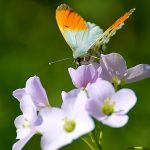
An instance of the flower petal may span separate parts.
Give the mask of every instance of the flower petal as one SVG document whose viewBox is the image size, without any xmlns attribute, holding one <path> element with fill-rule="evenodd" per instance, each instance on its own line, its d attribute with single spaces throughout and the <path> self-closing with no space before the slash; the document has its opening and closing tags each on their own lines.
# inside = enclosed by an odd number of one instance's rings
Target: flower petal
<svg viewBox="0 0 150 150">
<path fill-rule="evenodd" d="M 36 120 L 37 114 L 36 108 L 35 105 L 34 105 L 30 95 L 24 95 L 20 103 L 20 108 L 23 113 L 23 116 L 29 120 L 29 121 L 34 120 Z"/>
<path fill-rule="evenodd" d="M 31 131 L 33 132 L 29 132 L 31 133 L 29 134 L 22 139 L 17 141 L 14 145 L 13 144 L 12 150 L 21 150 L 25 145 L 32 137 L 35 133 L 35 131 Z"/>
<path fill-rule="evenodd" d="M 86 109 L 85 108 L 86 103 L 88 100 L 87 95 L 85 91 L 81 91 L 78 95 L 74 104 L 72 111 L 72 115 L 76 115 L 74 116 L 79 115 L 81 114 L 79 113 L 87 113 Z"/>
<path fill-rule="evenodd" d="M 41 117 L 42 121 L 41 125 L 37 127 L 38 131 L 43 134 L 48 133 L 52 134 L 50 133 L 53 132 L 56 128 L 60 129 L 59 128 L 61 124 L 62 126 L 64 117 L 64 113 L 61 109 L 52 107 L 53 108 L 47 108 L 49 107 L 45 108 L 44 108 L 40 110 L 39 115 Z M 57 131 L 59 132 L 59 130 L 58 130 L 55 131 L 56 133 L 52 136 L 55 136 L 57 133 Z"/>
<path fill-rule="evenodd" d="M 90 99 L 93 99 L 98 100 L 103 102 L 105 99 L 109 97 L 110 98 L 115 92 L 115 90 L 111 83 L 107 81 L 99 79 L 96 79 L 98 80 L 94 83 L 93 83 L 87 87 L 88 95 Z"/>
<path fill-rule="evenodd" d="M 17 129 L 18 128 L 22 127 L 22 122 L 24 122 L 24 118 L 23 115 L 21 115 L 17 117 L 16 118 L 14 122 L 14 123 Z"/>
<path fill-rule="evenodd" d="M 65 102 L 66 101 L 67 103 L 69 99 L 69 102 L 72 97 L 73 99 L 77 97 L 77 96 L 81 90 L 79 89 L 74 89 L 68 92 L 68 93 L 64 91 L 63 90 L 61 94 L 63 102 Z"/>
<path fill-rule="evenodd" d="M 122 127 L 127 123 L 129 118 L 128 117 L 127 115 L 120 115 L 112 114 L 111 116 L 107 117 L 107 119 L 102 120 L 102 123 L 109 126 L 114 128 L 118 128 Z"/>
<path fill-rule="evenodd" d="M 64 128 L 64 123 L 65 115 L 63 111 L 61 109 L 57 108 L 45 108 L 41 110 L 39 114 L 41 117 L 43 121 L 41 125 L 37 127 L 38 131 L 42 134 L 41 142 L 41 146 L 43 150 L 55 150 L 63 146 L 72 142 L 72 139 L 67 136 L 65 132 L 63 126 Z"/>
<path fill-rule="evenodd" d="M 136 66 L 129 69 L 128 70 L 126 81 L 128 83 L 130 83 L 142 80 L 146 78 L 150 77 L 150 65 L 146 64 L 140 64 Z"/>
<path fill-rule="evenodd" d="M 54 136 L 53 139 L 50 139 L 50 135 L 46 134 L 43 135 L 41 139 L 41 144 L 42 150 L 57 150 L 62 147 L 66 145 L 71 143 L 72 141 L 72 139 L 70 138 L 68 138 L 63 135 L 62 134 L 60 131 L 59 136 L 58 134 L 55 138 Z M 54 132 L 49 133 L 54 135 L 56 133 Z"/>
<path fill-rule="evenodd" d="M 21 127 L 23 128 L 18 128 L 17 131 L 17 135 L 16 139 L 22 140 L 23 139 L 30 134 L 31 130 L 29 128 L 25 128 Z"/>
<path fill-rule="evenodd" d="M 26 83 L 26 87 L 25 89 L 27 94 L 31 95 L 33 101 L 38 108 L 39 106 L 39 108 L 48 106 L 49 104 L 46 92 L 41 83 L 39 77 L 35 76 L 34 77 L 30 77 L 27 81 Z"/>
<path fill-rule="evenodd" d="M 13 96 L 20 101 L 25 93 L 25 88 L 21 89 L 18 89 L 14 91 L 13 92 Z"/>
<path fill-rule="evenodd" d="M 101 72 L 101 68 L 99 64 L 94 63 L 92 64 L 79 66 L 76 70 L 72 68 L 69 68 L 68 70 L 70 75 L 72 79 L 73 84 L 78 88 L 86 87 L 88 83 L 92 83 L 96 81 L 96 79 L 100 76 Z"/>
<path fill-rule="evenodd" d="M 122 79 L 127 72 L 126 62 L 125 61 L 121 55 L 116 53 L 112 53 L 107 55 L 102 55 L 100 62 L 100 64 L 102 68 L 102 73 L 101 75 L 102 79 L 107 80 L 111 82 L 112 82 L 112 78 L 115 77 L 119 77 L 117 78 Z"/>
<path fill-rule="evenodd" d="M 45 150 L 55 150 L 61 148 L 61 147 L 71 143 L 74 139 L 76 139 L 81 136 L 87 133 L 92 130 L 93 130 L 94 126 L 94 122 L 93 121 L 88 114 L 89 113 L 82 113 L 77 111 L 75 114 L 76 115 L 66 114 L 63 110 L 56 108 L 45 108 L 41 110 L 39 114 L 41 117 L 43 121 L 41 125 L 37 127 L 38 131 L 42 134 L 41 145 L 42 149 Z M 70 119 L 74 121 L 75 121 L 75 127 L 73 131 L 71 132 L 67 132 L 64 128 L 64 123 L 65 119 Z M 71 118 L 68 117 L 72 116 L 71 117 Z"/>
<path fill-rule="evenodd" d="M 14 122 L 17 129 L 17 135 L 16 139 L 20 139 L 20 140 L 26 137 L 26 135 L 27 137 L 29 133 L 30 135 L 30 128 L 24 128 L 23 125 L 25 121 L 25 119 L 23 115 L 21 115 L 17 117 Z"/>
<path fill-rule="evenodd" d="M 95 100 L 89 100 L 86 104 L 86 109 L 92 116 L 98 120 L 104 119 L 102 118 L 106 116 L 105 115 L 101 113 L 101 105 L 102 105 L 99 101 Z"/>
<path fill-rule="evenodd" d="M 121 114 L 124 114 L 128 112 L 136 103 L 137 99 L 135 94 L 132 90 L 128 89 L 122 89 L 120 90 L 114 95 L 113 96 L 111 99 L 111 101 L 115 102 L 115 111 Z"/>
<path fill-rule="evenodd" d="M 95 127 L 94 121 L 93 120 L 87 112 L 85 110 L 84 113 L 81 109 L 81 111 L 77 113 L 77 111 L 75 116 L 74 116 L 76 123 L 76 128 L 74 133 L 72 133 L 72 138 L 75 139 L 79 138 L 79 137 L 88 133 L 94 129 Z"/>
<path fill-rule="evenodd" d="M 78 89 L 73 89 L 75 90 L 71 90 L 71 91 L 67 93 L 63 91 L 61 95 L 62 95 L 63 102 L 61 107 L 64 111 L 69 113 L 70 111 L 71 113 L 74 106 L 75 101 L 76 102 L 77 97 L 80 92 L 80 90 Z"/>
</svg>

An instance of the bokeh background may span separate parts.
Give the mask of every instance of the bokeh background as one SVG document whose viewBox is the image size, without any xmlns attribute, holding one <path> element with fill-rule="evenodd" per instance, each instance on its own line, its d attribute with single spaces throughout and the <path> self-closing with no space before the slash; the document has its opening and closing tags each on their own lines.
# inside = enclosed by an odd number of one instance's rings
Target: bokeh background
<svg viewBox="0 0 150 150">
<path fill-rule="evenodd" d="M 72 53 L 69 47 L 64 40 L 57 26 L 55 18 L 55 11 L 57 6 L 62 3 L 67 3 L 85 18 L 85 19 L 95 23 L 105 30 L 120 16 L 131 8 L 136 7 L 136 11 L 126 23 L 122 30 L 118 31 L 116 35 L 112 38 L 107 47 L 107 53 L 114 52 L 120 53 L 126 59 L 128 68 L 140 63 L 150 64 L 150 21 L 149 17 L 150 13 L 150 0 L 112 0 L 114 1 L 106 0 L 38 0 L 0 0 L 0 150 L 10 150 L 15 141 L 16 133 L 14 122 L 15 117 L 21 114 L 18 101 L 12 97 L 13 90 L 24 87 L 27 79 L 32 76 L 36 75 L 40 77 L 41 81 L 47 92 L 51 106 L 60 106 L 61 102 L 61 98 L 60 94 L 62 90 L 68 91 L 74 88 L 71 82 L 68 72 L 68 67 L 72 67 L 73 61 L 71 60 L 66 61 L 49 66 L 47 62 L 72 56 Z M 147 79 L 127 86 L 136 92 L 138 99 L 138 104 L 129 113 L 130 119 L 128 123 L 124 128 L 116 129 L 105 127 L 103 139 L 103 150 L 124 150 L 124 148 L 132 146 L 145 146 L 150 147 L 150 79 Z M 40 136 L 34 136 L 30 142 L 25 146 L 24 150 L 40 150 Z M 88 150 L 88 148 L 80 139 L 65 147 L 61 150 L 75 150 L 77 149 Z"/>
</svg>

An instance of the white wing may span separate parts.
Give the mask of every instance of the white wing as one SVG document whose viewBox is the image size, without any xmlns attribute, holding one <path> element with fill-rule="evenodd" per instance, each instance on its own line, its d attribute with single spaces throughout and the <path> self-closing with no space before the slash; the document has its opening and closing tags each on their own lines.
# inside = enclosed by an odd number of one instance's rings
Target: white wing
<svg viewBox="0 0 150 150">
<path fill-rule="evenodd" d="M 96 42 L 98 38 L 102 35 L 103 31 L 101 28 L 92 23 L 88 22 L 87 23 L 88 29 L 86 30 L 79 31 L 75 31 L 65 30 L 63 34 L 65 39 L 73 51 L 73 54 L 74 58 L 81 57 L 85 56 L 92 45 Z"/>
</svg>

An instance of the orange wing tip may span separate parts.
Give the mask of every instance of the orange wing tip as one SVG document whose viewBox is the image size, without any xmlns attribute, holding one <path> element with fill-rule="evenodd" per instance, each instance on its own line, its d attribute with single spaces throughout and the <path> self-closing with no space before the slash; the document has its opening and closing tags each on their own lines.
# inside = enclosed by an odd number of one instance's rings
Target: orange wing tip
<svg viewBox="0 0 150 150">
<path fill-rule="evenodd" d="M 122 16 L 109 28 L 108 29 L 109 32 L 116 28 L 121 24 L 125 22 L 124 21 L 128 19 L 130 16 L 131 14 L 132 16 L 132 14 L 136 9 L 137 8 L 133 8 L 131 9 Z"/>
<path fill-rule="evenodd" d="M 64 3 L 64 4 L 59 5 L 56 10 L 56 11 L 67 10 L 73 10 L 71 7 Z"/>
<path fill-rule="evenodd" d="M 61 4 L 61 5 L 57 7 L 56 12 L 56 19 L 59 27 L 62 33 L 63 32 L 65 31 L 63 30 L 86 30 L 88 28 L 87 25 L 86 21 L 77 13 L 74 11 L 73 10 L 71 7 L 66 4 Z"/>
</svg>

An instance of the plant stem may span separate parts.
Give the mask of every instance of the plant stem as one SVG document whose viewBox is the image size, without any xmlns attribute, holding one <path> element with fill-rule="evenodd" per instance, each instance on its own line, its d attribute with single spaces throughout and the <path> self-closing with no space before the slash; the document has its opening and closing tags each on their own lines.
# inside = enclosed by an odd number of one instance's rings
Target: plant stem
<svg viewBox="0 0 150 150">
<path fill-rule="evenodd" d="M 95 150 L 93 147 L 85 138 L 81 137 L 82 140 L 88 145 L 91 150 Z"/>
<path fill-rule="evenodd" d="M 100 144 L 98 142 L 94 136 L 94 134 L 92 132 L 87 135 L 83 137 L 80 138 L 88 145 L 91 150 L 102 150 L 102 148 Z"/>
</svg>

